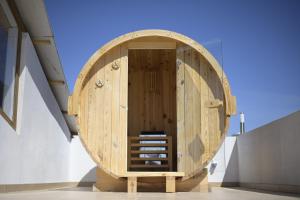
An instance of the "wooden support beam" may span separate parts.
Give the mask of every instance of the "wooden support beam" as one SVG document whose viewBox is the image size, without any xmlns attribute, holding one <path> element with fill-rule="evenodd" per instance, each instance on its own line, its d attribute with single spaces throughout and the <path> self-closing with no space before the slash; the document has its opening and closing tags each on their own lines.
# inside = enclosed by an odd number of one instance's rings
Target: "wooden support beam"
<svg viewBox="0 0 300 200">
<path fill-rule="evenodd" d="M 166 176 L 166 192 L 171 193 L 172 193 L 176 192 L 175 181 L 175 176 Z"/>
<path fill-rule="evenodd" d="M 49 83 L 52 85 L 64 85 L 65 83 L 65 81 L 61 80 L 49 80 Z"/>
<path fill-rule="evenodd" d="M 51 40 L 47 39 L 33 39 L 33 42 L 36 46 L 37 44 L 50 45 L 51 44 Z"/>
<path fill-rule="evenodd" d="M 127 187 L 128 193 L 136 193 L 137 191 L 137 177 L 128 177 L 127 182 Z"/>
</svg>

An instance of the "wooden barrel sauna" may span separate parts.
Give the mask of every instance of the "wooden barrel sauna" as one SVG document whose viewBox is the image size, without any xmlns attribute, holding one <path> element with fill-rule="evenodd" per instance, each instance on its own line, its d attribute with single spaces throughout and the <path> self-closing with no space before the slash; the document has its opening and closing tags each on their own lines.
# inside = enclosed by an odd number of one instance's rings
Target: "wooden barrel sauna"
<svg viewBox="0 0 300 200">
<path fill-rule="evenodd" d="M 166 176 L 171 173 L 181 173 L 179 181 L 185 181 L 200 174 L 216 152 L 223 141 L 229 126 L 229 120 L 231 115 L 235 114 L 236 106 L 235 97 L 231 95 L 230 87 L 225 74 L 216 59 L 201 45 L 195 41 L 183 35 L 174 32 L 162 30 L 143 30 L 123 35 L 109 42 L 95 52 L 83 67 L 77 79 L 73 94 L 69 97 L 68 108 L 69 114 L 76 116 L 79 135 L 88 153 L 97 164 L 99 169 L 111 177 L 118 179 L 126 179 L 136 172 L 140 176 L 148 176 L 150 172 Z M 161 151 L 151 156 L 144 154 L 158 149 L 144 151 L 146 147 L 158 147 Z M 142 137 L 144 133 L 150 134 L 150 138 Z M 148 144 L 151 140 L 156 142 Z"/>
</svg>

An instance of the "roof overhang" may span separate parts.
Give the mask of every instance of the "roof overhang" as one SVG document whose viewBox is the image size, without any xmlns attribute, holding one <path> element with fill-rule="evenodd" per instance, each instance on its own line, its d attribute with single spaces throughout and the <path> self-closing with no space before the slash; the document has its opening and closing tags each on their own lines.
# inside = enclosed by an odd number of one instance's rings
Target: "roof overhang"
<svg viewBox="0 0 300 200">
<path fill-rule="evenodd" d="M 58 53 L 55 42 L 53 33 L 51 29 L 45 5 L 43 0 L 15 0 L 16 5 L 23 23 L 27 31 L 30 35 L 47 79 L 64 117 L 72 135 L 77 133 L 77 129 L 74 117 L 67 114 L 69 90 L 63 70 Z"/>
</svg>

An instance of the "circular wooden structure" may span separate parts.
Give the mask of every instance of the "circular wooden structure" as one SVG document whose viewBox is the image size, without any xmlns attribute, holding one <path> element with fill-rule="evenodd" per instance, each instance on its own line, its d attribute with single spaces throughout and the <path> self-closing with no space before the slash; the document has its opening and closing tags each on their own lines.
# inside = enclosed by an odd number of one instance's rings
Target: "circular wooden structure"
<svg viewBox="0 0 300 200">
<path fill-rule="evenodd" d="M 142 131 L 162 131 L 172 138 L 172 167 L 167 171 L 184 172 L 183 181 L 200 173 L 214 155 L 223 141 L 229 125 L 229 117 L 235 113 L 235 99 L 231 94 L 229 83 L 222 69 L 216 60 L 202 45 L 187 37 L 174 32 L 162 30 L 143 30 L 123 35 L 111 41 L 95 52 L 83 67 L 76 82 L 73 94 L 69 97 L 68 113 L 76 116 L 81 140 L 89 154 L 102 170 L 114 177 L 127 177 L 131 170 L 129 166 L 130 153 L 128 141 L 128 137 L 138 137 Z"/>
</svg>

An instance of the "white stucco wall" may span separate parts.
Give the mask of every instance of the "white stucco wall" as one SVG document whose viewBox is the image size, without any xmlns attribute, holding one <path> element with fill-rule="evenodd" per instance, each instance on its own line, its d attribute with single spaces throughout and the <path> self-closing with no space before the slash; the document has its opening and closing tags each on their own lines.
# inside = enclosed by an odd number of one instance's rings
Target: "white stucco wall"
<svg viewBox="0 0 300 200">
<path fill-rule="evenodd" d="M 79 136 L 74 136 L 71 143 L 70 160 L 70 181 L 75 182 L 95 182 L 96 180 L 96 165 L 95 163 L 88 154 L 84 148 L 80 140 Z"/>
<path fill-rule="evenodd" d="M 212 160 L 207 167 L 208 171 L 208 181 L 211 183 L 221 183 L 223 182 L 228 183 L 237 183 L 238 181 L 238 174 L 239 174 L 238 170 L 237 149 L 237 144 L 236 142 L 237 138 L 233 136 L 226 136 L 225 140 L 216 154 Z"/>
<path fill-rule="evenodd" d="M 0 184 L 46 183 L 57 182 L 64 182 L 69 180 L 69 164 L 70 156 L 69 131 L 63 118 L 62 114 L 49 86 L 40 64 L 34 48 L 28 34 L 23 34 L 22 38 L 21 61 L 21 66 L 19 84 L 19 90 L 17 122 L 17 127 L 15 131 L 0 115 Z"/>
<path fill-rule="evenodd" d="M 249 183 L 259 185 L 277 185 L 300 186 L 300 110 L 288 116 L 272 122 L 270 123 L 238 137 L 238 149 L 239 171 L 239 180 L 242 185 Z"/>
</svg>

